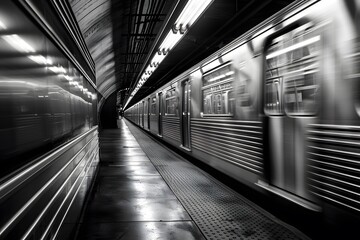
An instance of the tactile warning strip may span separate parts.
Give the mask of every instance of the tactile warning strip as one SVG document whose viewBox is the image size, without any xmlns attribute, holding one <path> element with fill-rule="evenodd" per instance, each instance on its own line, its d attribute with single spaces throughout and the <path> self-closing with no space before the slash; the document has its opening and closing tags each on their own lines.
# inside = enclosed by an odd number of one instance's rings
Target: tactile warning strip
<svg viewBox="0 0 360 240">
<path fill-rule="evenodd" d="M 139 129 L 127 121 L 126 122 L 129 128 L 143 150 L 188 212 L 203 233 L 206 238 L 210 240 L 227 239 L 244 239 L 248 240 L 263 239 L 308 239 L 304 235 L 295 229 L 291 228 L 252 204 L 242 196 L 191 164 L 184 159 L 151 139 Z"/>
</svg>

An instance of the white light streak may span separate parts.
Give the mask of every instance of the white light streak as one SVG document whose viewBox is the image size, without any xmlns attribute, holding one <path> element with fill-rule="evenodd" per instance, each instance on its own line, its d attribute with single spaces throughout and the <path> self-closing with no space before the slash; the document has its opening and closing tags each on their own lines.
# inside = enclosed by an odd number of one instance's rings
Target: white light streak
<svg viewBox="0 0 360 240">
<path fill-rule="evenodd" d="M 0 23 L 0 29 L 7 29 L 7 27 L 1 20 Z"/>
<path fill-rule="evenodd" d="M 156 53 L 152 59 L 151 62 L 151 64 L 159 65 L 163 60 L 166 56 L 167 55 L 163 54 Z"/>
<path fill-rule="evenodd" d="M 184 35 L 179 33 L 181 32 L 175 33 L 171 30 L 170 30 L 164 40 L 160 46 L 160 51 L 165 50 L 165 52 L 170 51 L 180 40 Z"/>
<path fill-rule="evenodd" d="M 64 78 L 70 82 L 72 82 L 73 78 L 74 77 L 70 77 L 69 75 L 60 74 L 59 76 Z"/>
<path fill-rule="evenodd" d="M 61 66 L 59 67 L 55 66 L 51 66 L 53 67 L 49 67 L 49 70 L 53 71 L 55 73 L 66 73 L 66 70 Z"/>
<path fill-rule="evenodd" d="M 35 52 L 35 49 L 19 36 L 17 34 L 14 34 L 10 35 L 6 35 L 1 37 L 10 45 L 15 49 L 21 52 L 29 53 L 31 52 Z"/>
<path fill-rule="evenodd" d="M 178 18 L 175 23 L 176 29 L 180 29 L 180 25 L 182 25 L 183 29 L 183 30 L 187 30 L 199 17 L 209 5 L 212 1 L 213 0 L 200 0 L 202 1 L 196 0 L 189 0 Z"/>
<path fill-rule="evenodd" d="M 49 59 L 44 57 L 45 56 L 39 55 L 32 55 L 28 56 L 28 58 L 37 63 L 41 65 L 51 65 L 52 63 L 53 62 Z"/>
<path fill-rule="evenodd" d="M 321 37 L 320 36 L 316 36 L 311 38 L 293 45 L 283 49 L 273 52 L 266 56 L 266 59 L 270 59 L 286 53 L 297 49 L 305 46 L 309 45 L 318 41 L 320 41 Z"/>
</svg>

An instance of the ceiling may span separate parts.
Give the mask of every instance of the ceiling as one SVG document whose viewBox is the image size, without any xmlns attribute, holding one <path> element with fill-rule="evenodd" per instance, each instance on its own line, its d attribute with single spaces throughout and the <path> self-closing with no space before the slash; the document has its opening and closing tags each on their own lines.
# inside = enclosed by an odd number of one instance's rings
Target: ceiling
<svg viewBox="0 0 360 240">
<path fill-rule="evenodd" d="M 135 86 L 138 79 L 146 67 L 150 57 L 156 52 L 158 47 L 188 0 L 68 0 L 78 22 L 86 43 L 95 62 L 96 68 L 96 84 L 104 99 L 108 98 L 112 93 L 120 91 L 119 104 L 123 105 Z M 180 43 L 176 45 L 131 101 L 129 106 L 178 75 L 259 23 L 294 1 L 295 0 L 213 0 L 212 4 L 194 25 L 190 29 Z"/>
</svg>

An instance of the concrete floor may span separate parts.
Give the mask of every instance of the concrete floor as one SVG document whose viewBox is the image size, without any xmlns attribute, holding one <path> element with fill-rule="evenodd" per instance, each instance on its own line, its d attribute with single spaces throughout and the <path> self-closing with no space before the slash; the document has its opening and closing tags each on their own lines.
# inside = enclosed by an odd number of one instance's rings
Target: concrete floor
<svg viewBox="0 0 360 240">
<path fill-rule="evenodd" d="M 145 154 L 123 120 L 119 120 L 119 129 L 103 130 L 100 134 L 100 170 L 96 180 L 93 192 L 83 218 L 77 239 L 111 239 L 136 240 L 167 239 L 180 240 L 205 239 L 196 225 Z"/>
</svg>

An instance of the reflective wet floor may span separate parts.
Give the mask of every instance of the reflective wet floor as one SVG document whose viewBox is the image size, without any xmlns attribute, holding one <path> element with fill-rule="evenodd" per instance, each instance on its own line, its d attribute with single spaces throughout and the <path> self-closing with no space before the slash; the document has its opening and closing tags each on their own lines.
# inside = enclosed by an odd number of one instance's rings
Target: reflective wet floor
<svg viewBox="0 0 360 240">
<path fill-rule="evenodd" d="M 160 144 L 134 125 L 126 120 L 120 120 L 119 129 L 103 130 L 100 134 L 100 169 L 77 235 L 79 239 L 151 240 L 160 239 L 166 240 L 219 239 L 295 239 L 307 239 L 307 237 L 296 229 L 286 224 L 252 203 L 238 193 L 221 183 L 180 156 Z"/>
<path fill-rule="evenodd" d="M 78 239 L 110 239 L 123 240 L 180 239 L 205 239 L 182 205 L 155 168 L 141 148 L 136 140 L 129 130 L 124 121 L 120 121 L 119 129 L 103 130 L 100 134 L 100 169 L 79 230 Z"/>
</svg>

